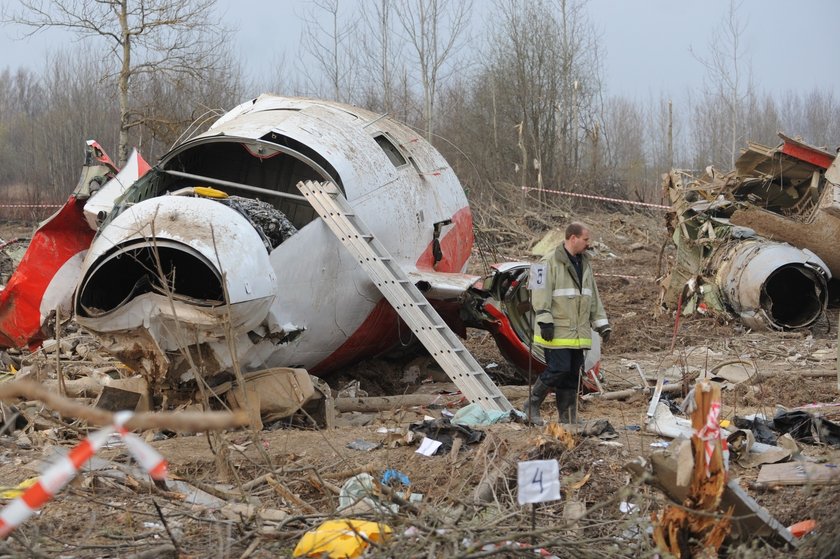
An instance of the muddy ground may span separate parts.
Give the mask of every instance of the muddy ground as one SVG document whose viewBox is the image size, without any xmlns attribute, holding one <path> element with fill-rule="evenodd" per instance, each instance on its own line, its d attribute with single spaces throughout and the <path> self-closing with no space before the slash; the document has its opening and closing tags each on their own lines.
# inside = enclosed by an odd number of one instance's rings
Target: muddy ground
<svg viewBox="0 0 840 559">
<path fill-rule="evenodd" d="M 204 557 L 265 558 L 288 557 L 304 533 L 326 519 L 352 516 L 336 513 L 336 489 L 362 469 L 378 478 L 388 469 L 397 469 L 410 479 L 410 492 L 422 495 L 420 502 L 400 505 L 397 513 L 353 514 L 355 518 L 379 518 L 394 530 L 390 544 L 372 549 L 376 557 L 529 557 L 525 551 L 499 547 L 507 540 L 543 547 L 559 557 L 651 557 L 656 554 L 650 539 L 651 517 L 666 504 L 662 492 L 634 480 L 622 467 L 632 459 L 649 456 L 664 439 L 642 431 L 649 398 L 641 393 L 623 400 L 587 400 L 580 405 L 583 420 L 606 419 L 618 435 L 612 438 L 574 436 L 570 441 L 543 434 L 541 429 L 511 422 L 481 428 L 483 439 L 441 456 L 426 457 L 416 453 L 417 445 L 389 446 L 380 428 L 403 429 L 426 416 L 441 417 L 442 408 L 416 408 L 385 412 L 340 414 L 332 431 L 292 428 L 278 422 L 257 433 L 239 429 L 216 437 L 152 432 L 144 434 L 169 462 L 171 475 L 167 486 L 156 486 L 129 464 L 124 447 L 107 448 L 97 454 L 99 470 L 87 470 L 1 545 L 0 557 Z M 682 317 L 676 326 L 674 313 L 659 310 L 656 280 L 668 258 L 662 214 L 591 213 L 574 215 L 590 223 L 600 248 L 595 263 L 598 282 L 614 331 L 601 363 L 607 392 L 640 385 L 639 368 L 650 377 L 666 371 L 672 382 L 702 376 L 724 363 L 738 359 L 755 367 L 764 380 L 724 389 L 722 419 L 760 412 L 771 418 L 779 407 L 838 403 L 837 378 L 801 374 L 835 371 L 837 308 L 809 331 L 787 333 L 749 332 L 734 321 L 708 317 Z M 795 550 L 774 547 L 759 539 L 728 542 L 722 554 L 734 557 L 833 557 L 838 555 L 838 482 L 784 486 L 756 486 L 759 469 L 732 464 L 730 475 L 783 526 L 814 518 L 818 528 Z M 0 482 L 6 489 L 36 475 L 59 448 L 71 448 L 86 431 L 83 424 L 38 408 L 37 421 L 0 437 Z M 434 362 L 423 357 L 398 361 L 372 360 L 328 379 L 333 389 L 341 389 L 353 378 L 371 395 L 399 394 L 448 388 Z M 515 463 L 521 460 L 558 458 L 563 499 L 534 507 L 518 505 Z M 516 376 L 484 332 L 471 332 L 466 345 L 501 385 L 513 384 Z M 499 248 L 498 259 L 532 258 L 527 251 L 546 226 L 522 220 L 509 228 L 521 235 Z M 831 464 L 840 463 L 837 448 L 801 443 L 801 459 Z M 347 444 L 359 440 L 384 444 L 370 451 L 350 449 Z M 840 421 L 840 406 L 820 408 L 825 418 Z M 29 234 L 26 226 L 14 231 L 7 225 L 0 238 Z M 543 415 L 556 418 L 551 397 L 543 404 Z M 38 352 L 26 359 L 50 361 L 57 357 Z M 476 254 L 473 272 L 479 272 L 483 254 Z M 67 339 L 86 336 L 69 328 Z M 521 396 L 511 400 L 518 408 L 524 402 Z M 583 518 L 572 512 L 584 508 Z"/>
</svg>

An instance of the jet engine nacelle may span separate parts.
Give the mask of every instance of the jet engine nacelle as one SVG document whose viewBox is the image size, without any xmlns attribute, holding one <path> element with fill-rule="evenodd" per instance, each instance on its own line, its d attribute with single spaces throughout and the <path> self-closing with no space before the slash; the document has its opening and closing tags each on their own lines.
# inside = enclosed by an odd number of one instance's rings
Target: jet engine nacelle
<svg viewBox="0 0 840 559">
<path fill-rule="evenodd" d="M 165 355 L 190 347 L 209 343 L 223 368 L 233 364 L 228 345 L 222 341 L 229 335 L 237 337 L 256 328 L 265 320 L 278 288 L 264 241 L 245 216 L 233 208 L 218 201 L 197 197 L 167 195 L 138 202 L 119 215 L 107 225 L 108 234 L 95 239 L 82 265 L 84 272 L 76 297 L 77 322 L 94 332 L 106 333 L 123 344 L 119 353 L 123 357 L 131 353 L 127 348 L 133 348 L 150 362 L 168 369 L 170 360 Z M 154 344 L 131 344 L 130 340 L 145 330 Z M 156 367 L 149 374 L 160 378 L 165 372 Z M 236 359 L 248 360 L 247 353 L 242 353 Z"/>
<path fill-rule="evenodd" d="M 746 325 L 755 329 L 791 329 L 804 328 L 814 324 L 825 311 L 828 300 L 828 280 L 832 277 L 828 266 L 811 251 L 794 247 L 788 244 L 761 239 L 748 239 L 725 244 L 718 248 L 710 260 L 712 269 L 716 269 L 715 280 L 726 304 L 739 315 Z"/>
</svg>

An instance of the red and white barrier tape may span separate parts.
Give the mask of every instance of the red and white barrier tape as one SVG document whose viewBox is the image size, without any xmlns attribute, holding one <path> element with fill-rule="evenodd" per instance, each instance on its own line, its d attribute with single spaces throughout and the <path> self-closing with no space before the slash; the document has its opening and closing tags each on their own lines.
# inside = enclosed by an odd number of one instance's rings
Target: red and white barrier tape
<svg viewBox="0 0 840 559">
<path fill-rule="evenodd" d="M 616 277 L 626 279 L 654 279 L 652 278 L 635 275 L 614 274 L 604 273 L 596 273 L 595 276 L 600 277 Z"/>
<path fill-rule="evenodd" d="M 0 208 L 59 208 L 63 206 L 59 204 L 0 204 Z"/>
<path fill-rule="evenodd" d="M 632 201 L 623 199 L 577 193 L 543 188 L 543 189 L 532 187 L 521 187 L 521 190 L 526 191 L 539 191 L 554 194 L 560 194 L 575 197 L 610 202 L 660 209 L 670 210 L 671 206 L 649 203 Z"/>
<path fill-rule="evenodd" d="M 709 412 L 705 424 L 696 435 L 704 442 L 704 448 L 706 472 L 706 476 L 710 478 L 710 465 L 715 446 L 715 442 L 721 438 L 721 430 L 718 422 L 721 408 L 721 403 L 718 401 L 713 401 L 710 405 Z"/>
<path fill-rule="evenodd" d="M 114 424 L 91 434 L 46 470 L 39 480 L 0 512 L 0 539 L 7 537 L 13 530 L 29 518 L 75 477 L 79 470 L 107 441 L 115 431 L 121 435 L 129 451 L 137 462 L 155 479 L 165 479 L 167 465 L 165 459 L 154 449 L 137 436 L 127 431 L 123 426 L 132 416 L 132 412 L 125 411 L 114 414 Z"/>
</svg>

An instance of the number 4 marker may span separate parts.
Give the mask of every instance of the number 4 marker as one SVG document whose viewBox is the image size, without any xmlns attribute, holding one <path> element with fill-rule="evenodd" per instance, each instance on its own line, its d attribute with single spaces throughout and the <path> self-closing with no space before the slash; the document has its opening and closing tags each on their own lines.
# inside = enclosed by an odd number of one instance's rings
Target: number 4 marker
<svg viewBox="0 0 840 559">
<path fill-rule="evenodd" d="M 557 460 L 538 460 L 518 462 L 518 500 L 519 504 L 546 502 L 560 499 L 559 465 Z"/>
</svg>

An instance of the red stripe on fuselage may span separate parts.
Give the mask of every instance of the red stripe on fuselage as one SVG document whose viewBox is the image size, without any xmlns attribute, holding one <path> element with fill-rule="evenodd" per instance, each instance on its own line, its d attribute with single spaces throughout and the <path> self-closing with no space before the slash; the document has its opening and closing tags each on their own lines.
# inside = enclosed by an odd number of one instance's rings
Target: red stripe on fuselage
<svg viewBox="0 0 840 559">
<path fill-rule="evenodd" d="M 461 272 L 470 255 L 473 244 L 472 216 L 470 208 L 466 206 L 452 216 L 452 228 L 444 234 L 440 240 L 442 259 L 434 266 L 433 246 L 431 242 L 417 260 L 416 265 L 418 269 L 424 269 L 442 272 Z"/>
</svg>

